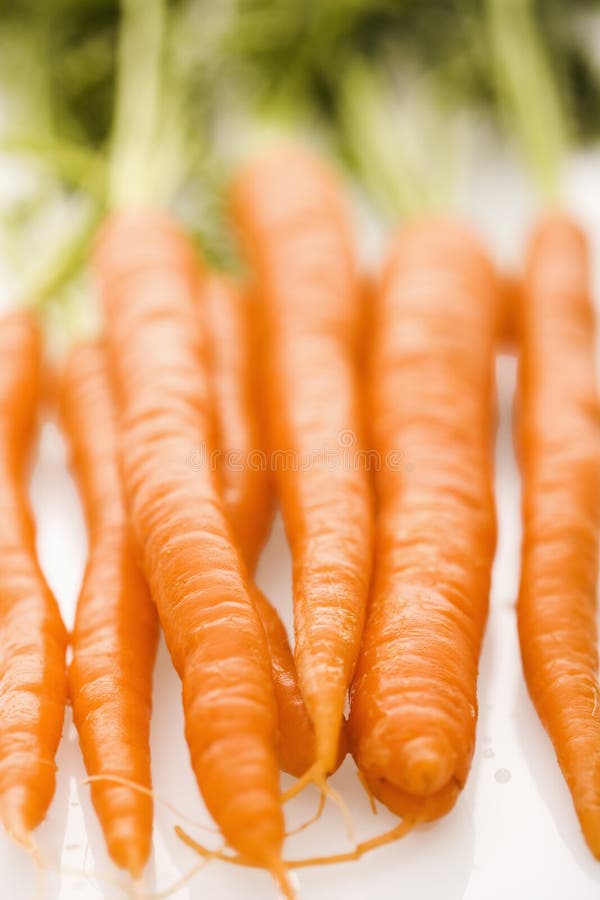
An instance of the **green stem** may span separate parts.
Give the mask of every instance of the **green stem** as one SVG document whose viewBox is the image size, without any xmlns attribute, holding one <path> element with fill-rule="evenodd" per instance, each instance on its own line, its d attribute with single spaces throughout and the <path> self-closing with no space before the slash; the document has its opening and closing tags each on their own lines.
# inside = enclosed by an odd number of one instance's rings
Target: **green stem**
<svg viewBox="0 0 600 900">
<path fill-rule="evenodd" d="M 399 110 L 387 109 L 382 99 L 384 87 L 365 64 L 354 62 L 348 68 L 342 80 L 340 111 L 342 129 L 347 148 L 363 182 L 384 214 L 393 220 L 418 215 L 431 205 L 427 185 L 407 153 L 404 141 L 400 139 L 393 119 Z"/>
<path fill-rule="evenodd" d="M 162 204 L 171 202 L 186 179 L 194 152 L 198 152 L 202 138 L 200 128 L 194 129 L 193 146 L 189 147 L 189 119 L 197 112 L 197 108 L 190 109 L 190 84 L 193 80 L 193 73 L 190 69 L 189 53 L 184 46 L 184 42 L 190 39 L 189 3 L 184 3 L 170 12 L 165 30 L 160 105 L 160 134 L 154 144 L 153 182 L 155 186 L 155 200 Z"/>
<path fill-rule="evenodd" d="M 508 121 L 520 144 L 523 152 L 543 194 L 550 200 L 555 200 L 559 193 L 562 170 L 569 142 L 568 133 L 556 83 L 535 22 L 532 0 L 487 0 L 489 30 L 498 92 Z"/>
<path fill-rule="evenodd" d="M 165 0 L 121 0 L 121 21 L 117 61 L 117 87 L 114 125 L 111 143 L 109 185 L 110 183 L 110 205 L 138 206 L 152 199 L 152 163 L 154 143 L 158 136 L 161 75 L 165 21 Z"/>
<path fill-rule="evenodd" d="M 105 162 L 101 156 L 84 145 L 50 135 L 39 135 L 28 133 L 9 134 L 0 139 L 0 151 L 11 153 L 19 153 L 37 159 L 60 179 L 73 186 L 84 190 L 100 202 L 105 195 L 106 173 Z"/>
<path fill-rule="evenodd" d="M 59 249 L 54 257 L 47 263 L 35 272 L 21 292 L 21 303 L 29 305 L 38 310 L 43 310 L 50 302 L 55 302 L 59 292 L 85 265 L 92 240 L 103 214 L 103 208 L 97 207 L 89 215 L 83 226 L 67 241 Z"/>
</svg>

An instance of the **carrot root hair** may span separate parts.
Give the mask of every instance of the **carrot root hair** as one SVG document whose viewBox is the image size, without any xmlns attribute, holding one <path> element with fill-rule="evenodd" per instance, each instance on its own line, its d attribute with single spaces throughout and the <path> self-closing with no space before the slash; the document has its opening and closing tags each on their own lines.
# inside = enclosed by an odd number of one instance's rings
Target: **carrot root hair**
<svg viewBox="0 0 600 900">
<path fill-rule="evenodd" d="M 144 900 L 166 900 L 174 894 L 185 887 L 208 863 L 208 859 L 203 859 L 190 869 L 187 873 L 176 880 L 168 887 L 160 891 L 148 893 L 144 895 Z"/>
<path fill-rule="evenodd" d="M 219 833 L 217 830 L 197 822 L 184 814 L 171 803 L 151 789 L 147 787 L 122 776 L 106 774 L 85 777 L 80 783 L 81 785 L 102 781 L 107 781 L 127 787 L 151 797 L 192 826 L 215 834 Z M 198 873 L 211 858 L 229 858 L 223 851 L 206 851 L 203 862 L 163 891 L 149 894 L 145 892 L 140 882 L 134 882 L 132 896 L 136 900 L 163 900 L 182 888 Z M 286 900 L 294 900 L 295 893 L 289 881 L 287 869 L 280 859 L 275 859 L 269 869 Z M 324 799 L 320 803 L 316 814 L 298 828 L 296 832 L 303 830 L 319 818 L 322 813 L 324 805 Z M 175 826 L 177 834 L 179 826 Z"/>
<path fill-rule="evenodd" d="M 99 782 L 106 781 L 129 788 L 134 791 L 148 796 L 166 808 L 180 819 L 197 829 L 205 831 L 212 834 L 220 834 L 219 830 L 210 826 L 200 823 L 188 816 L 180 810 L 166 798 L 144 785 L 122 776 L 107 774 L 98 774 L 96 775 L 88 776 L 80 781 L 80 785 L 84 785 Z"/>
<path fill-rule="evenodd" d="M 373 815 L 377 815 L 378 813 L 375 796 L 372 791 L 364 774 L 359 768 L 356 772 L 357 777 L 365 792 Z"/>
<path fill-rule="evenodd" d="M 93 872 L 93 879 L 100 885 L 116 889 L 119 895 L 123 894 L 133 900 L 165 900 L 186 886 L 207 864 L 208 860 L 202 859 L 184 875 L 179 877 L 170 885 L 162 890 L 154 891 L 146 891 L 142 879 L 137 879 L 125 883 L 123 879 L 108 873 Z M 72 867 L 59 866 L 59 868 L 47 870 L 68 877 L 90 879 L 91 873 Z M 40 900 L 46 895 L 40 895 Z"/>
<path fill-rule="evenodd" d="M 417 822 L 407 819 L 385 832 L 357 844 L 353 850 L 348 851 L 323 857 L 311 857 L 289 861 L 285 864 L 291 869 L 321 866 L 356 861 L 369 852 L 400 840 L 413 830 Z"/>
<path fill-rule="evenodd" d="M 319 796 L 319 803 L 316 811 L 312 816 L 295 828 L 286 832 L 286 838 L 297 835 L 305 830 L 320 819 L 325 807 L 326 795 L 322 791 Z"/>
<path fill-rule="evenodd" d="M 74 867 L 61 865 L 55 868 L 51 867 L 45 869 L 45 872 L 78 879 L 84 879 L 91 883 L 91 878 L 100 885 L 117 889 L 120 893 L 127 892 L 127 887 L 123 878 L 106 872 L 102 873 L 88 871 Z M 47 894 L 43 893 L 39 898 L 45 898 Z"/>
<path fill-rule="evenodd" d="M 296 869 L 329 865 L 355 861 L 372 851 L 401 839 L 410 833 L 418 823 L 418 820 L 406 819 L 390 829 L 365 841 L 358 843 L 352 850 L 326 856 L 284 860 L 280 863 L 286 871 Z M 256 868 L 256 864 L 249 861 L 241 856 L 229 853 L 223 850 L 212 851 L 195 840 L 177 824 L 174 828 L 176 834 L 180 840 L 197 853 L 207 862 L 214 859 L 238 866 Z"/>
<path fill-rule="evenodd" d="M 204 864 L 213 860 L 217 860 L 239 866 L 251 868 L 263 868 L 262 866 L 234 853 L 229 853 L 224 849 L 212 850 L 199 843 L 180 826 L 175 824 L 174 831 L 179 839 L 202 858 Z M 289 865 L 281 859 L 277 859 L 267 868 L 287 900 L 295 900 L 296 895 L 289 879 Z"/>
<path fill-rule="evenodd" d="M 308 785 L 313 784 L 318 788 L 322 796 L 332 801 L 338 808 L 343 818 L 348 836 L 351 841 L 355 841 L 355 830 L 353 818 L 347 805 L 341 794 L 330 785 L 327 779 L 327 774 L 321 761 L 317 761 L 286 791 L 282 795 L 282 800 L 284 804 L 300 794 Z"/>
</svg>

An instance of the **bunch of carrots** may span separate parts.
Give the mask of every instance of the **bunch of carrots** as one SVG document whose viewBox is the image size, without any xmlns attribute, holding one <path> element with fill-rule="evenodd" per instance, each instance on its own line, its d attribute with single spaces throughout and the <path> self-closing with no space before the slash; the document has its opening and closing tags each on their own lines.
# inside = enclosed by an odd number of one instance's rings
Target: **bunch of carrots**
<svg viewBox="0 0 600 900">
<path fill-rule="evenodd" d="M 600 860 L 600 716 L 595 608 L 600 520 L 600 411 L 594 370 L 593 331 L 585 237 L 564 212 L 544 216 L 527 252 L 523 275 L 510 296 L 476 234 L 455 216 L 415 215 L 392 240 L 382 271 L 367 284 L 358 262 L 351 218 L 341 185 L 325 163 L 305 147 L 286 143 L 242 165 L 228 186 L 228 223 L 245 261 L 245 276 L 225 276 L 202 261 L 186 228 L 146 190 L 159 104 L 136 105 L 131 81 L 121 87 L 105 205 L 88 260 L 102 310 L 102 328 L 94 340 L 76 341 L 59 368 L 59 411 L 86 514 L 90 548 L 72 635 L 68 635 L 36 558 L 34 528 L 27 500 L 26 459 L 33 446 L 43 380 L 42 332 L 33 312 L 16 311 L 0 320 L 0 559 L 0 817 L 9 834 L 36 854 L 33 831 L 45 816 L 54 791 L 55 762 L 66 702 L 71 703 L 92 796 L 112 860 L 139 881 L 152 849 L 153 807 L 149 741 L 153 668 L 160 627 L 181 682 L 186 738 L 199 790 L 226 843 L 226 851 L 209 852 L 179 828 L 179 836 L 202 855 L 269 870 L 285 896 L 293 896 L 289 868 L 350 860 L 450 811 L 465 784 L 474 752 L 479 657 L 486 621 L 495 536 L 492 466 L 495 355 L 508 334 L 518 355 L 520 371 L 516 438 L 522 463 L 524 543 L 518 621 L 525 675 L 534 704 L 552 740 L 590 849 Z M 401 818 L 396 828 L 337 857 L 286 858 L 284 803 L 310 783 L 343 806 L 327 779 L 350 753 L 366 790 Z M 294 649 L 275 609 L 253 580 L 277 502 L 281 509 L 293 563 Z M 123 53 L 139 24 L 140 4 L 125 0 Z M 150 44 L 160 25 L 160 5 L 151 0 L 147 34 Z M 297 779 L 287 794 L 280 790 L 281 769 Z"/>
</svg>

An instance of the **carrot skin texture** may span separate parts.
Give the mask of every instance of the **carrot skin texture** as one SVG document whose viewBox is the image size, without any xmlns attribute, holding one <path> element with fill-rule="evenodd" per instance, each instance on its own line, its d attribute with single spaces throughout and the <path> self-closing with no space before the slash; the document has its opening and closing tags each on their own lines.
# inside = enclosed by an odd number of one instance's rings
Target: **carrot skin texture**
<svg viewBox="0 0 600 900">
<path fill-rule="evenodd" d="M 152 701 L 152 675 L 158 639 L 157 614 L 136 559 L 124 504 L 118 462 L 118 438 L 116 416 L 108 374 L 105 346 L 98 342 L 76 345 L 69 358 L 62 380 L 61 403 L 62 421 L 69 440 L 72 464 L 84 502 L 89 538 L 89 555 L 76 613 L 72 639 L 73 657 L 69 670 L 69 687 L 74 719 L 88 776 L 112 775 L 124 778 L 151 789 L 149 733 Z M 113 861 L 139 879 L 152 847 L 152 797 L 108 780 L 91 783 L 91 796 Z"/>
<path fill-rule="evenodd" d="M 279 762 L 282 770 L 296 777 L 300 777 L 313 764 L 315 757 L 315 738 L 314 731 L 303 700 L 298 683 L 293 655 L 285 628 L 277 612 L 259 587 L 253 586 L 252 599 L 263 626 L 270 652 L 275 696 L 277 702 L 279 731 L 278 746 Z"/>
<path fill-rule="evenodd" d="M 600 860 L 600 722 L 596 612 L 600 510 L 600 413 L 594 363 L 594 324 L 589 292 L 589 261 L 585 236 L 569 218 L 555 214 L 541 221 L 527 253 L 523 301 L 519 309 L 520 352 L 516 433 L 523 478 L 523 519 L 522 570 L 518 609 L 518 625 L 524 673 L 531 698 L 554 746 L 560 766 L 569 787 L 585 838 L 594 856 Z"/>
<path fill-rule="evenodd" d="M 202 287 L 202 306 L 209 338 L 209 362 L 215 407 L 222 491 L 232 526 L 250 574 L 254 574 L 259 556 L 270 531 L 273 511 L 273 483 L 270 463 L 263 439 L 264 430 L 259 400 L 260 389 L 257 328 L 252 318 L 254 304 L 240 286 L 225 275 L 208 275 Z M 292 653 L 285 628 L 277 612 L 262 591 L 253 583 L 251 592 L 254 604 L 264 629 L 270 654 L 279 725 L 279 763 L 284 771 L 296 776 L 302 775 L 315 760 L 314 731 L 300 692 Z"/>
<path fill-rule="evenodd" d="M 372 551 L 372 499 L 368 475 L 359 460 L 363 446 L 357 370 L 357 351 L 361 313 L 360 290 L 347 215 L 333 177 L 304 150 L 286 147 L 253 162 L 239 176 L 233 190 L 233 213 L 245 253 L 254 269 L 266 336 L 266 403 L 271 448 L 281 455 L 274 463 L 278 492 L 293 560 L 295 657 L 300 687 L 315 729 L 318 763 L 327 773 L 335 767 L 347 688 L 352 677 L 363 626 Z"/>
<path fill-rule="evenodd" d="M 392 247 L 374 306 L 370 384 L 372 441 L 382 463 L 375 475 L 378 503 L 374 576 L 365 631 L 352 689 L 349 727 L 351 750 L 373 793 L 399 815 L 421 821 L 439 817 L 452 807 L 467 777 L 473 752 L 477 706 L 476 683 L 479 653 L 486 619 L 491 568 L 495 543 L 495 517 L 492 491 L 493 355 L 498 316 L 496 282 L 488 262 L 471 233 L 453 221 L 429 219 L 407 226 Z"/>
<path fill-rule="evenodd" d="M 43 576 L 36 556 L 34 527 L 25 484 L 25 464 L 30 453 L 39 400 L 41 364 L 41 338 L 34 318 L 26 312 L 15 312 L 0 319 L 0 508 L 2 520 L 0 544 L 0 818 L 13 839 L 29 844 L 29 834 L 44 818 L 55 789 L 55 756 L 61 734 L 66 700 L 66 669 L 65 658 L 67 635 L 55 600 Z"/>
<path fill-rule="evenodd" d="M 264 439 L 264 416 L 259 399 L 260 389 L 260 366 L 255 305 L 246 291 L 233 280 L 222 274 L 207 273 L 201 286 L 201 305 L 208 336 L 207 352 L 215 410 L 219 469 L 224 500 L 241 552 L 250 572 L 254 572 L 261 552 L 270 532 L 274 510 L 274 485 Z"/>
<path fill-rule="evenodd" d="M 218 483 L 209 459 L 213 445 L 212 411 L 203 334 L 198 307 L 198 263 L 185 237 L 169 219 L 149 210 L 117 213 L 106 222 L 96 248 L 95 266 L 106 313 L 109 356 L 121 428 L 120 459 L 128 511 L 143 565 L 174 665 L 182 680 L 186 733 L 194 773 L 208 808 L 232 848 L 272 870 L 280 863 L 284 829 L 276 754 L 276 710 L 265 636 L 249 595 L 249 584 L 222 506 Z M 200 448 L 207 450 L 205 464 L 191 465 L 190 458 Z"/>
</svg>

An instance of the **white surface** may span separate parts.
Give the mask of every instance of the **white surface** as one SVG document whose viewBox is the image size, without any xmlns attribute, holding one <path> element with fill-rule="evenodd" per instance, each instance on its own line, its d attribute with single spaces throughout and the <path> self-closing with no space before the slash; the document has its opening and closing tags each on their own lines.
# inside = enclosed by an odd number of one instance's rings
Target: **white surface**
<svg viewBox="0 0 600 900">
<path fill-rule="evenodd" d="M 361 900 L 368 896 L 412 900 L 559 900 L 595 900 L 600 890 L 600 866 L 587 851 L 550 745 L 533 712 L 522 681 L 517 645 L 514 608 L 519 568 L 519 485 L 511 444 L 511 408 L 515 363 L 504 357 L 498 362 L 499 420 L 497 463 L 497 493 L 499 537 L 487 634 L 483 651 L 479 689 L 480 709 L 477 746 L 469 783 L 451 815 L 360 861 L 336 867 L 302 871 L 298 878 L 299 895 L 306 900 Z M 39 895 L 62 900 L 125 896 L 114 880 L 126 887 L 126 879 L 109 863 L 89 799 L 89 788 L 79 785 L 84 773 L 69 712 L 58 757 L 58 787 L 49 815 L 36 834 L 47 866 L 64 871 L 46 874 L 43 885 L 37 884 L 28 856 L 0 835 L 0 899 L 4 900 Z M 54 425 L 45 428 L 32 491 L 38 522 L 41 561 L 70 627 L 85 554 L 82 519 L 73 485 L 65 470 L 64 451 Z M 208 824 L 189 766 L 183 731 L 178 682 L 163 646 L 156 666 L 152 748 L 155 789 L 188 816 Z M 515 259 L 527 224 L 527 196 L 516 191 L 514 178 L 498 171 L 493 179 L 485 172 L 473 192 L 469 212 L 488 235 L 501 260 Z M 172 897 L 181 898 L 269 898 L 277 894 L 266 874 L 212 863 Z M 163 890 L 196 864 L 196 857 L 173 835 L 172 826 L 179 818 L 156 803 L 155 852 L 147 874 L 148 891 Z M 570 177 L 572 205 L 593 236 L 600 237 L 600 206 L 593 199 L 600 196 L 600 171 L 591 156 L 574 163 Z M 278 522 L 260 568 L 260 582 L 290 624 L 289 560 L 281 527 Z M 348 760 L 332 782 L 348 798 L 360 839 L 390 827 L 395 820 L 383 808 L 373 817 Z M 349 847 L 337 809 L 328 808 L 319 824 L 289 842 L 286 856 L 331 852 Z M 311 815 L 317 794 L 311 788 L 290 807 L 290 827 Z M 189 828 L 199 839 L 215 845 L 217 837 Z"/>
</svg>

